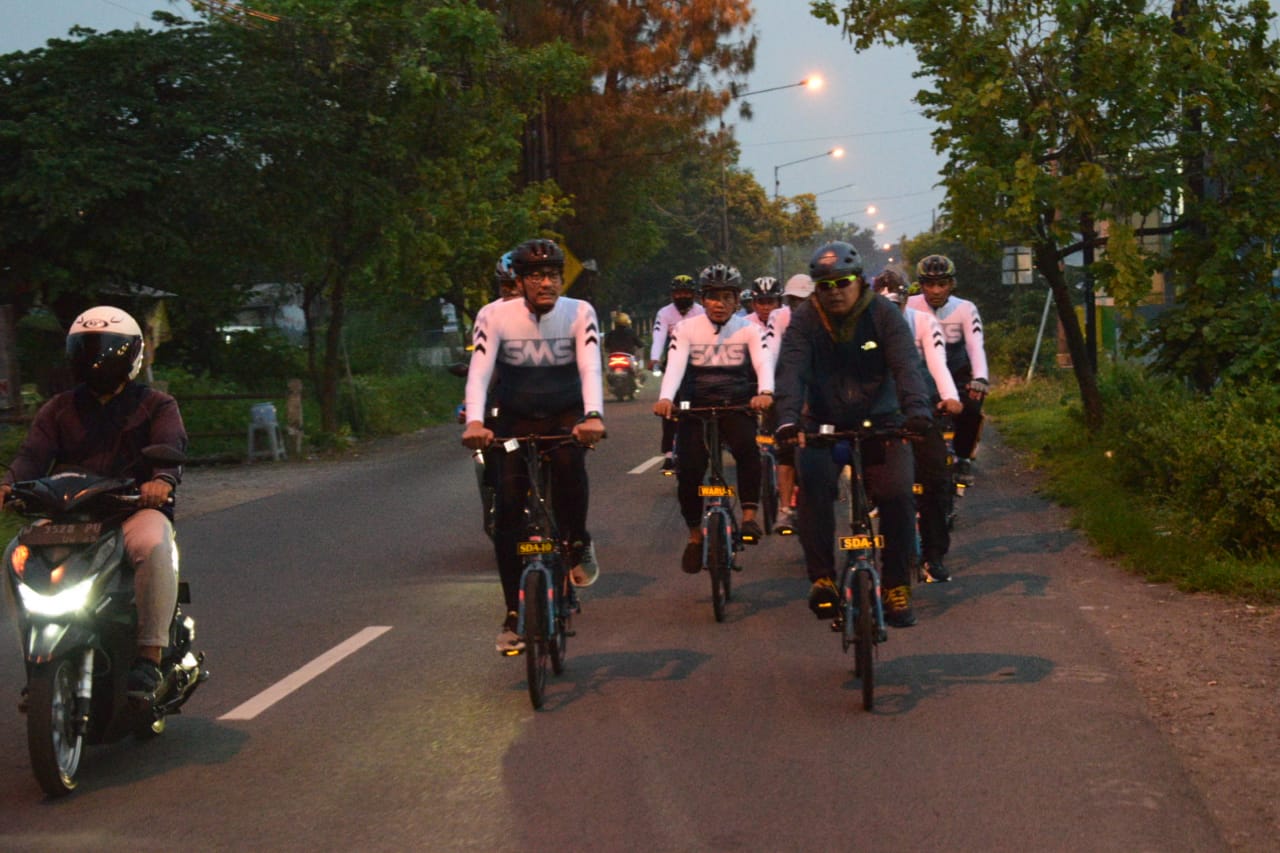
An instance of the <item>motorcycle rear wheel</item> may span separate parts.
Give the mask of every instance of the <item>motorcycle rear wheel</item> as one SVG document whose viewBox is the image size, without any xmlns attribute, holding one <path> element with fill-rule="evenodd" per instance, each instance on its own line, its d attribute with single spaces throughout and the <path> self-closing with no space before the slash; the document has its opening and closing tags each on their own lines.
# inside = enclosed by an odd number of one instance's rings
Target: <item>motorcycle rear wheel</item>
<svg viewBox="0 0 1280 853">
<path fill-rule="evenodd" d="M 75 687 L 78 676 L 77 668 L 71 660 L 61 659 L 33 668 L 29 682 L 29 696 L 27 716 L 28 748 L 33 771 L 40 786 L 49 797 L 60 797 L 70 793 L 77 785 L 76 778 L 83 747 L 83 735 L 76 732 L 75 713 Z"/>
</svg>

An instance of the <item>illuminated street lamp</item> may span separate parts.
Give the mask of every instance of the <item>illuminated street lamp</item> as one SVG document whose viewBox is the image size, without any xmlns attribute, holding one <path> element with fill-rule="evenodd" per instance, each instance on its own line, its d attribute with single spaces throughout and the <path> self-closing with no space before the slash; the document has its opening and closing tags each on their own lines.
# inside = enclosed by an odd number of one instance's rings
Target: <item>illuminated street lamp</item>
<svg viewBox="0 0 1280 853">
<path fill-rule="evenodd" d="M 840 158 L 844 156 L 845 150 L 841 147 L 835 147 L 825 152 L 774 166 L 775 188 L 775 203 L 780 199 L 780 169 L 789 166 L 826 157 Z M 780 240 L 777 246 L 777 276 L 780 281 L 783 276 L 783 247 Z"/>
<path fill-rule="evenodd" d="M 798 82 L 735 94 L 732 97 L 736 99 L 758 94 L 798 87 L 804 87 L 812 91 L 816 91 L 824 86 L 824 81 L 822 77 L 818 75 L 812 75 Z"/>
</svg>

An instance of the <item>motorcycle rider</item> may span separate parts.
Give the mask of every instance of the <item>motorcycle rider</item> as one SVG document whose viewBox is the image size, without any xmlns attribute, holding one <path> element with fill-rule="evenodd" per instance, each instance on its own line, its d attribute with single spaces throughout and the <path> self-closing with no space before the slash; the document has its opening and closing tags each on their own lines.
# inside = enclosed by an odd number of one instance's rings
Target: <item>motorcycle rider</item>
<svg viewBox="0 0 1280 853">
<path fill-rule="evenodd" d="M 954 418 L 953 446 L 957 459 L 956 480 L 967 486 L 973 485 L 972 462 L 980 437 L 983 420 L 982 406 L 989 389 L 989 375 L 984 346 L 983 326 L 977 306 L 972 302 L 953 295 L 956 284 L 956 267 L 947 256 L 935 254 L 924 257 L 917 266 L 917 279 L 922 292 L 908 298 L 908 307 L 931 312 L 938 320 L 944 335 L 947 365 L 958 389 L 964 389 L 963 411 Z"/>
<path fill-rule="evenodd" d="M 623 352 L 634 356 L 644 346 L 635 332 L 629 315 L 623 312 L 616 312 L 613 316 L 613 327 L 603 338 L 605 353 Z"/>
<path fill-rule="evenodd" d="M 60 468 L 73 467 L 107 477 L 132 477 L 139 482 L 139 508 L 122 523 L 126 554 L 134 567 L 135 596 L 138 616 L 137 653 L 126 681 L 130 699 L 152 702 L 162 681 L 160 666 L 162 651 L 169 643 L 170 626 L 177 604 L 179 567 L 173 527 L 173 507 L 168 502 L 181 478 L 181 467 L 153 463 L 143 458 L 142 449 L 150 445 L 164 445 L 185 453 L 188 438 L 175 398 L 134 381 L 143 363 L 144 339 L 140 326 L 126 311 L 102 304 L 80 314 L 71 325 L 65 347 L 76 386 L 51 398 L 38 410 L 27 435 L 0 487 L 0 499 L 8 501 L 13 483 L 38 478 Z"/>
<path fill-rule="evenodd" d="M 706 314 L 683 322 L 676 329 L 654 414 L 669 420 L 677 411 L 673 401 L 678 397 L 695 406 L 747 405 L 757 413 L 772 406 L 773 364 L 763 346 L 759 325 L 734 314 L 742 277 L 736 268 L 717 263 L 702 270 L 699 281 Z M 681 451 L 678 458 L 678 498 L 683 519 L 689 530 L 689 539 L 682 557 L 682 569 L 688 573 L 700 572 L 703 535 L 701 527 L 702 506 L 698 491 L 709 461 L 700 420 L 689 418 L 677 421 L 677 437 Z M 746 412 L 730 412 L 719 417 L 720 435 L 735 460 L 743 517 L 740 534 L 743 541 L 755 545 L 764 535 L 755 518 L 760 489 L 760 456 L 756 442 L 756 416 Z"/>
<path fill-rule="evenodd" d="M 919 519 L 921 558 L 926 582 L 945 582 L 951 579 L 943 561 L 951 546 L 947 520 L 954 497 L 941 418 L 918 441 L 912 443 L 917 480 L 923 489 Z M 897 270 L 886 269 L 872 280 L 873 290 L 900 307 L 910 328 L 925 368 L 925 377 L 936 411 L 953 417 L 963 409 L 952 377 L 946 366 L 943 333 L 932 313 L 907 306 L 907 281 Z"/>
<path fill-rule="evenodd" d="M 697 287 L 693 277 L 680 274 L 673 277 L 670 283 L 671 302 L 657 311 L 652 330 L 652 339 L 648 367 L 651 372 L 658 370 L 665 364 L 669 335 L 676 325 L 686 318 L 700 316 L 705 313 L 703 306 L 696 303 Z M 660 450 L 664 457 L 661 472 L 669 476 L 675 472 L 673 454 L 677 426 L 674 421 L 663 419 Z"/>
<path fill-rule="evenodd" d="M 894 305 L 876 297 L 862 276 L 862 261 L 855 248 L 844 241 L 822 245 L 810 259 L 810 273 L 816 288 L 815 296 L 795 309 L 782 344 L 777 367 L 778 442 L 785 444 L 803 440 L 802 430 L 811 431 L 826 423 L 840 430 L 857 428 L 867 419 L 876 427 L 905 426 L 908 431 L 921 434 L 932 424 L 927 391 L 918 366 L 919 357 L 907 325 Z M 882 600 L 886 622 L 896 628 L 915 625 L 910 586 L 909 557 L 914 534 L 913 468 L 911 451 L 901 440 L 864 442 L 864 471 L 868 492 L 880 511 L 880 533 L 884 536 Z M 839 602 L 833 548 L 838 470 L 831 448 L 802 446 L 797 455 L 800 490 L 799 532 L 811 586 L 808 604 L 818 618 L 830 618 Z"/>
<path fill-rule="evenodd" d="M 583 445 L 594 446 L 605 434 L 602 418 L 603 394 L 597 317 L 589 302 L 561 296 L 565 253 L 551 240 L 538 238 L 524 242 L 512 252 L 512 264 L 522 298 L 494 305 L 478 325 L 466 385 L 466 423 L 461 442 L 470 449 L 489 447 L 495 435 L 572 434 Z M 521 462 L 508 455 L 501 459 L 494 542 L 507 613 L 495 645 L 502 655 L 523 650 L 522 641 L 516 631 L 521 563 L 516 547 L 522 528 L 529 473 Z M 576 586 L 588 586 L 598 577 L 599 569 L 587 527 L 588 483 L 583 446 L 564 445 L 551 453 L 552 502 L 562 536 L 573 545 L 573 564 L 569 577 Z M 484 421 L 490 403 L 498 409 L 491 429 Z M 497 375 L 490 400 L 490 379 Z"/>
</svg>

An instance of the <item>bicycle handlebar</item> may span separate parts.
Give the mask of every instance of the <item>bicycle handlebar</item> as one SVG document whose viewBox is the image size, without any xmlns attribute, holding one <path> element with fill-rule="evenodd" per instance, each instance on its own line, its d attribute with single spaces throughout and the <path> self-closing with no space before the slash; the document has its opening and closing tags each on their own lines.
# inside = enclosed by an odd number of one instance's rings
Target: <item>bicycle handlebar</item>
<svg viewBox="0 0 1280 853">
<path fill-rule="evenodd" d="M 535 443 L 543 450 L 552 450 L 565 445 L 575 445 L 588 450 L 594 449 L 594 445 L 585 444 L 571 434 L 528 434 L 530 435 L 504 437 L 494 436 L 490 444 L 502 446 L 512 442 L 519 444 Z"/>
<path fill-rule="evenodd" d="M 917 440 L 923 437 L 919 433 L 911 432 L 902 426 L 890 427 L 876 427 L 866 424 L 852 429 L 836 430 L 833 425 L 820 425 L 818 432 L 805 431 L 801 433 L 805 438 L 806 442 L 816 442 L 848 440 L 854 439 L 861 440 L 896 439 Z"/>
<path fill-rule="evenodd" d="M 757 412 L 746 404 L 733 405 L 674 408 L 671 414 L 672 418 L 677 419 L 685 414 L 708 418 L 723 414 L 736 412 L 753 414 Z"/>
</svg>

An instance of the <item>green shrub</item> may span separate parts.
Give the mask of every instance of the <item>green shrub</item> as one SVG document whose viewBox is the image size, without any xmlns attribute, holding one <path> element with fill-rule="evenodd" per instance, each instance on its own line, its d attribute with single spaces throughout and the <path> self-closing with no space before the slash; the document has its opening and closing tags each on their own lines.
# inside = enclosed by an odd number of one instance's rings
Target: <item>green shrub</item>
<svg viewBox="0 0 1280 853">
<path fill-rule="evenodd" d="M 392 376 L 357 376 L 353 381 L 343 382 L 340 405 L 340 418 L 357 435 L 387 435 L 409 432 L 426 426 L 451 420 L 456 406 L 463 400 L 463 381 L 442 370 L 421 369 Z"/>
</svg>

